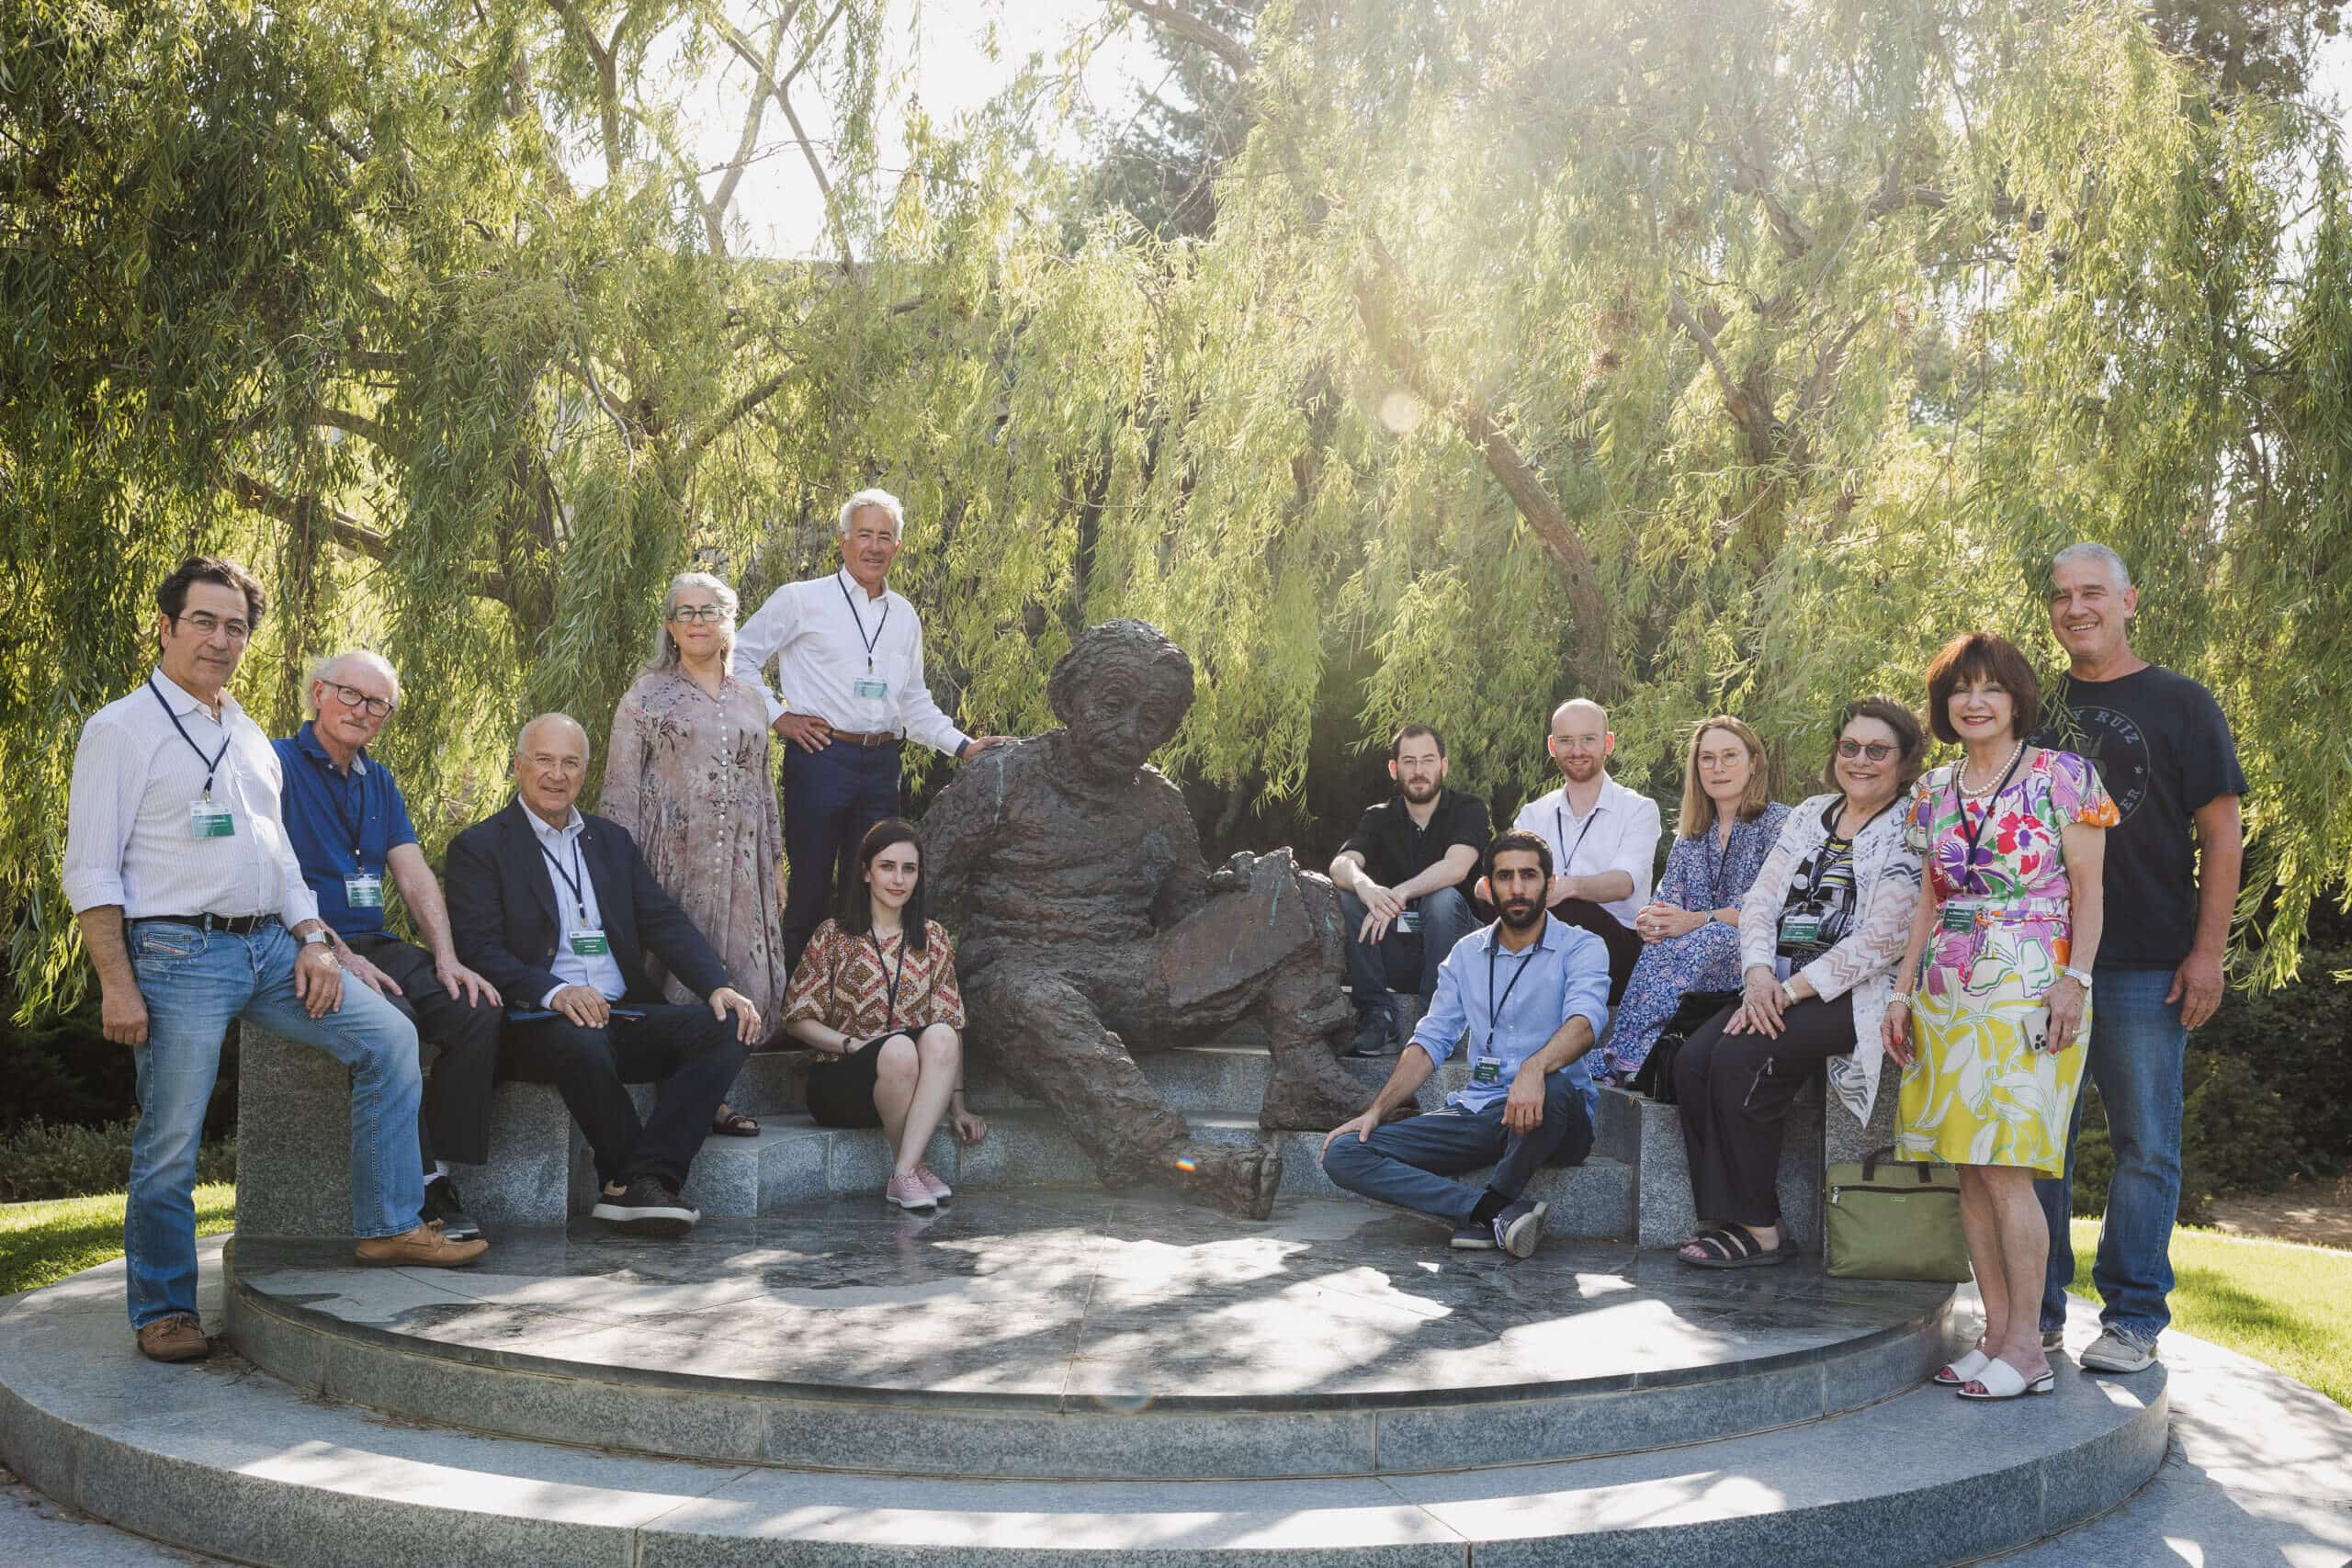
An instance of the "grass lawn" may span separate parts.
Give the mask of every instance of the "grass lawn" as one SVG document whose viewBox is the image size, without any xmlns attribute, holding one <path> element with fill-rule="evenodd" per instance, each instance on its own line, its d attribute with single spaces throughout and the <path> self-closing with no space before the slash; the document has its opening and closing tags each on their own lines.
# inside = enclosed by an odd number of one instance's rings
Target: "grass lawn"
<svg viewBox="0 0 2352 1568">
<path fill-rule="evenodd" d="M 2268 1364 L 2352 1409 L 2352 1332 L 2344 1319 L 2344 1303 L 2352 1302 L 2352 1252 L 2298 1246 L 2200 1229 L 2178 1229 L 2170 1247 L 2177 1284 L 2170 1299 L 2174 1327 Z M 2072 1229 L 2078 1270 L 2072 1290 L 2096 1303 L 2091 1275 L 2098 1234 L 2097 1222 L 2075 1220 Z"/>
<path fill-rule="evenodd" d="M 38 1288 L 121 1256 L 125 1197 L 114 1194 L 0 1205 L 0 1296 Z M 234 1227 L 234 1186 L 223 1183 L 197 1186 L 194 1193 L 198 1235 L 214 1235 Z"/>
</svg>

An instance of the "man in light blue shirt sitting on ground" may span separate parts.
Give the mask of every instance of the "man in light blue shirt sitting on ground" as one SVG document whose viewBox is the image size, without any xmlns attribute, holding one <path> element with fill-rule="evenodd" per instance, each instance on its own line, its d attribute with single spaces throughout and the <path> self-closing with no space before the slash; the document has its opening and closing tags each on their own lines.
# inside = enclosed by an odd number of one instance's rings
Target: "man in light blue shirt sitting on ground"
<svg viewBox="0 0 2352 1568">
<path fill-rule="evenodd" d="M 1520 1196 L 1539 1168 L 1580 1165 L 1590 1152 L 1596 1092 L 1583 1059 L 1608 1022 L 1609 954 L 1600 937 L 1550 917 L 1542 902 L 1553 870 L 1549 847 L 1538 835 L 1517 829 L 1498 836 L 1487 851 L 1487 879 L 1500 914 L 1498 921 L 1464 938 L 1443 960 L 1433 1001 L 1369 1110 L 1328 1134 L 1322 1166 L 1334 1184 L 1440 1219 L 1455 1227 L 1451 1246 L 1531 1257 L 1540 1240 L 1546 1205 Z M 1467 1029 L 1471 1079 L 1438 1111 L 1382 1125 L 1393 1110 L 1410 1103 L 1436 1066 L 1449 1056 Z M 1490 1164 L 1495 1168 L 1483 1191 L 1452 1178 Z"/>
</svg>

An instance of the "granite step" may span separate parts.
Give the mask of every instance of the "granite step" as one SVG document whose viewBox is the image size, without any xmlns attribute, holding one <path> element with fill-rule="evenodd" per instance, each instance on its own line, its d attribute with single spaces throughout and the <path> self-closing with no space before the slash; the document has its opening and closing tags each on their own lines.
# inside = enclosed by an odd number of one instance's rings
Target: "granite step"
<svg viewBox="0 0 2352 1568">
<path fill-rule="evenodd" d="M 794 1204 L 849 1194 L 878 1194 L 892 1169 L 892 1151 L 879 1130 L 821 1128 L 804 1114 L 767 1116 L 757 1139 L 711 1138 L 695 1157 L 684 1194 L 708 1216 L 747 1216 L 773 1213 Z M 989 1135 L 976 1147 L 961 1147 L 944 1131 L 934 1135 L 924 1157 L 953 1187 L 980 1190 L 1015 1187 L 1099 1187 L 1093 1164 L 1051 1112 L 1017 1108 L 988 1115 Z M 1596 1154 L 1579 1168 L 1541 1171 L 1524 1195 L 1553 1205 L 1547 1228 L 1558 1235 L 1630 1239 L 1634 1223 L 1634 1172 L 1621 1161 Z M 1264 1131 L 1248 1115 L 1194 1115 L 1187 1122 L 1197 1140 L 1216 1145 L 1269 1144 L 1283 1154 L 1283 1196 L 1344 1197 L 1320 1169 L 1323 1133 Z M 1491 1167 L 1460 1177 L 1464 1182 L 1482 1186 Z"/>
<path fill-rule="evenodd" d="M 1017 1563 L 1351 1564 L 1467 1568 L 1515 1563 L 1644 1565 L 1778 1562 L 1879 1568 L 1962 1562 L 2022 1546 L 2111 1509 L 2145 1483 L 2165 1455 L 2166 1372 L 2105 1381 L 2061 1365 L 2055 1392 L 2018 1413 L 1981 1410 L 1926 1386 L 1856 1411 L 1777 1430 L 1610 1457 L 1404 1476 L 1192 1483 L 956 1481 L 655 1459 L 424 1427 L 328 1401 L 225 1357 L 206 1367 L 155 1367 L 125 1351 L 119 1265 L 108 1265 L 15 1303 L 0 1315 L 0 1459 L 52 1498 L 155 1540 L 267 1568 L 370 1568 L 394 1562 L 587 1564 L 628 1568 L 797 1561 L 825 1564 Z"/>
</svg>

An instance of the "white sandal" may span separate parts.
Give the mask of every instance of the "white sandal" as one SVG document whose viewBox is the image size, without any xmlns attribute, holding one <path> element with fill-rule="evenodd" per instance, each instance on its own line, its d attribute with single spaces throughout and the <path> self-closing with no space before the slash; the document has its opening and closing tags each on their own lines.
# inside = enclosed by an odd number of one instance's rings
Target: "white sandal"
<svg viewBox="0 0 2352 1568">
<path fill-rule="evenodd" d="M 1930 1380 L 1935 1386 L 1957 1388 L 1975 1379 L 1993 1359 L 1979 1348 L 1973 1348 L 1935 1373 Z"/>
<path fill-rule="evenodd" d="M 2054 1390 L 2054 1371 L 2047 1371 L 2029 1382 L 2021 1373 L 2004 1359 L 1994 1358 L 1973 1382 L 1986 1392 L 1971 1393 L 1969 1386 L 1961 1387 L 1957 1392 L 1961 1399 L 1984 1402 L 2012 1399 L 2028 1394 L 2049 1394 Z"/>
</svg>

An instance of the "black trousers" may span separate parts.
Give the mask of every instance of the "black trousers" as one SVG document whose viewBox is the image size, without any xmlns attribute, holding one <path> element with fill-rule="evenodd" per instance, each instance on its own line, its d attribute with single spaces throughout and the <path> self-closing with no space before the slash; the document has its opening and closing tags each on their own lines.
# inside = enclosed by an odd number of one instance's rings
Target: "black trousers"
<svg viewBox="0 0 2352 1568">
<path fill-rule="evenodd" d="M 1788 1108 L 1803 1086 L 1827 1059 L 1853 1052 L 1857 1039 L 1850 995 L 1828 1001 L 1815 998 L 1798 1001 L 1783 1011 L 1783 1032 L 1775 1039 L 1754 1033 L 1726 1035 L 1723 1031 L 1737 1006 L 1728 1006 L 1686 1039 L 1674 1062 L 1677 1100 L 1697 1213 L 1702 1219 L 1759 1226 L 1776 1225 L 1780 1216 L 1775 1180 Z"/>
<path fill-rule="evenodd" d="M 1639 933 L 1621 923 L 1614 915 L 1598 903 L 1569 897 L 1551 909 L 1551 915 L 1564 922 L 1590 931 L 1601 938 L 1608 951 L 1610 973 L 1609 1005 L 1613 1009 L 1621 999 L 1645 946 Z"/>
<path fill-rule="evenodd" d="M 499 1053 L 503 1011 L 486 1001 L 477 1005 L 448 994 L 438 981 L 430 953 L 385 932 L 345 939 L 352 951 L 381 970 L 401 987 L 401 994 L 385 998 L 415 1026 L 421 1044 L 433 1044 L 439 1051 L 426 1073 L 419 1121 L 419 1142 L 423 1168 L 429 1172 L 436 1158 L 479 1165 L 488 1160 L 492 1094 Z"/>
<path fill-rule="evenodd" d="M 643 1017 L 614 1016 L 605 1028 L 584 1029 L 561 1017 L 512 1025 L 505 1033 L 502 1076 L 555 1086 L 590 1145 L 600 1182 L 626 1182 L 643 1174 L 680 1188 L 721 1103 L 746 1057 L 747 1048 L 736 1036 L 734 1020 L 715 1018 L 707 1006 L 627 1002 L 616 1004 Z M 633 1082 L 660 1085 L 651 1118 L 641 1122 L 626 1086 Z"/>
</svg>

